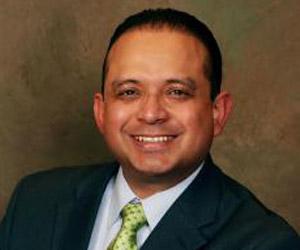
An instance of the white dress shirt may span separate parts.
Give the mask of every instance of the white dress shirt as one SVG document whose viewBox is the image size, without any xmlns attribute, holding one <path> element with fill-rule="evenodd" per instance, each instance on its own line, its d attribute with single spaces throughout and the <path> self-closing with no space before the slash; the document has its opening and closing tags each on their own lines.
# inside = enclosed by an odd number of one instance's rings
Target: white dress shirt
<svg viewBox="0 0 300 250">
<path fill-rule="evenodd" d="M 124 206 L 131 201 L 138 198 L 130 188 L 125 179 L 121 167 L 120 167 L 116 177 L 111 178 L 105 190 L 96 218 L 89 245 L 88 250 L 106 250 L 110 243 L 116 236 L 121 227 L 122 221 L 120 214 L 121 211 Z M 144 199 L 139 199 L 142 204 L 148 224 L 142 227 L 137 234 L 137 244 L 139 248 L 144 243 L 147 238 L 166 212 L 180 195 L 190 184 L 195 178 L 203 166 L 203 161 L 200 166 L 188 177 L 176 185 L 164 191 L 156 193 L 153 195 Z"/>
</svg>

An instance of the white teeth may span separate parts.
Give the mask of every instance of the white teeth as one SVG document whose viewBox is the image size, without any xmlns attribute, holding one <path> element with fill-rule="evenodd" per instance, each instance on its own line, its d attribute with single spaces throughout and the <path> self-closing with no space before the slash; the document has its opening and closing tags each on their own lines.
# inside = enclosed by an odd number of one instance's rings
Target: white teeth
<svg viewBox="0 0 300 250">
<path fill-rule="evenodd" d="M 166 142 L 172 138 L 171 136 L 161 136 L 155 137 L 139 136 L 135 136 L 135 139 L 140 142 Z"/>
</svg>

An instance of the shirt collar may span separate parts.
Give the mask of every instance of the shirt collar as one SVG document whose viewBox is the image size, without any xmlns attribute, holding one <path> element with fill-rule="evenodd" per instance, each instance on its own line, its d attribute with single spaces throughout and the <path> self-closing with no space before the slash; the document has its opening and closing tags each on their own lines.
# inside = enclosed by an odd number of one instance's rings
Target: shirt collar
<svg viewBox="0 0 300 250">
<path fill-rule="evenodd" d="M 176 200 L 190 184 L 195 178 L 198 174 L 204 165 L 204 160 L 195 171 L 189 176 L 174 186 L 166 190 L 157 193 L 151 196 L 144 199 L 140 199 L 141 203 L 142 203 L 146 218 L 151 231 L 154 229 L 163 216 Z M 120 217 L 120 213 L 123 207 L 130 202 L 135 199 L 137 199 L 137 197 L 131 189 L 127 183 L 123 174 L 122 168 L 120 167 L 116 177 L 112 186 L 113 186 L 110 209 L 111 209 L 111 217 L 107 219 L 111 227 Z"/>
<path fill-rule="evenodd" d="M 127 183 L 123 174 L 122 168 L 120 167 L 114 182 L 113 184 L 113 188 L 112 192 L 110 210 L 111 208 L 111 218 L 109 218 L 109 225 L 113 225 L 120 217 L 120 213 L 123 207 L 131 201 L 136 198 L 136 196 L 131 189 Z"/>
</svg>

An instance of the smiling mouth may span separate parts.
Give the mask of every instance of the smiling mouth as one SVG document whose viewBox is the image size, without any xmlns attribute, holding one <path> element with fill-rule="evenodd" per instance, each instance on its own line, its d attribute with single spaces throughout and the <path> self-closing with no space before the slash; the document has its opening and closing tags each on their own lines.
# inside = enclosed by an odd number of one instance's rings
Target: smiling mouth
<svg viewBox="0 0 300 250">
<path fill-rule="evenodd" d="M 137 136 L 133 136 L 135 140 L 141 143 L 163 143 L 171 141 L 175 139 L 177 137 L 175 136 L 166 135 L 158 136 L 145 136 L 139 135 Z"/>
</svg>

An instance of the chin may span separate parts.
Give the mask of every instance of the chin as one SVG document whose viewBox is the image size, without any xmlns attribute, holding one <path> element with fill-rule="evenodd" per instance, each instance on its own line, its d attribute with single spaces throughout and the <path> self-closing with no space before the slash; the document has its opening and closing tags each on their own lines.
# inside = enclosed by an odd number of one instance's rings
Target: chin
<svg viewBox="0 0 300 250">
<path fill-rule="evenodd" d="M 141 177 L 150 178 L 161 178 L 172 179 L 176 176 L 180 176 L 182 174 L 180 174 L 183 170 L 179 165 L 169 161 L 160 159 L 146 159 L 142 161 L 134 161 L 130 162 L 127 166 L 128 172 L 134 172 L 140 176 Z"/>
<path fill-rule="evenodd" d="M 151 175 L 160 174 L 162 174 L 171 170 L 172 168 L 169 164 L 165 162 L 158 159 L 152 159 L 150 160 L 146 160 L 141 162 L 137 162 L 132 164 L 132 167 L 136 169 L 137 171 L 147 173 Z"/>
<path fill-rule="evenodd" d="M 141 155 L 137 155 L 139 156 L 131 157 L 119 157 L 118 159 L 121 165 L 127 169 L 130 170 L 134 170 L 135 172 L 148 173 L 165 172 L 165 170 L 169 168 L 170 163 L 164 159 L 162 159 L 159 157 L 144 157 Z"/>
</svg>

